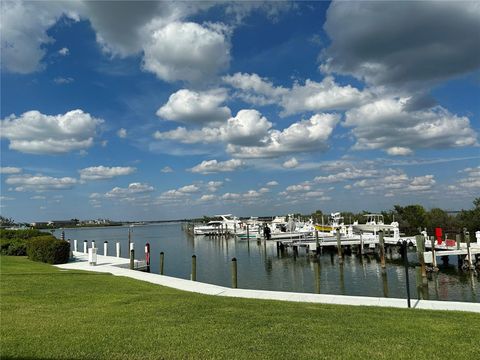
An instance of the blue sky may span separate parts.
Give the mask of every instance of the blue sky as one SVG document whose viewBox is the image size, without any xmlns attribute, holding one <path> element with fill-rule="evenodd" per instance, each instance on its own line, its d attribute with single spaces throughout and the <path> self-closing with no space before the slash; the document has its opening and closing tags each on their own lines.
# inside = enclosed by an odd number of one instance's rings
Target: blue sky
<svg viewBox="0 0 480 360">
<path fill-rule="evenodd" d="M 2 32 L 1 45 L 1 213 L 18 221 L 103 218 L 119 220 L 174 219 L 230 212 L 240 216 L 285 214 L 290 212 L 384 210 L 398 204 L 420 203 L 425 206 L 449 209 L 471 208 L 473 198 L 480 195 L 480 101 L 479 2 L 146 2 L 6 2 L 1 3 Z"/>
</svg>

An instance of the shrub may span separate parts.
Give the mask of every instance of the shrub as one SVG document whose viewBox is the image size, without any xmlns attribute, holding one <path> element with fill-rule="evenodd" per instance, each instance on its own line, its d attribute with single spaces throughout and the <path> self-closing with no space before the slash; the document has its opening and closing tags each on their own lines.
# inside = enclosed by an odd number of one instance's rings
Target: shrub
<svg viewBox="0 0 480 360">
<path fill-rule="evenodd" d="M 1 229 L 0 232 L 0 237 L 2 240 L 5 239 L 12 239 L 16 238 L 21 239 L 28 239 L 34 237 L 45 235 L 50 235 L 49 233 L 40 231 L 36 229 L 11 230 Z"/>
<path fill-rule="evenodd" d="M 27 254 L 30 259 L 34 261 L 43 262 L 51 264 L 60 264 L 68 262 L 69 257 L 70 253 L 70 244 L 65 241 L 57 239 L 50 235 L 46 235 L 33 238 L 27 242 Z"/>
<path fill-rule="evenodd" d="M 27 244 L 32 238 L 40 236 L 48 236 L 51 234 L 34 229 L 15 230 L 0 229 L 0 254 L 4 255 L 15 256 L 27 256 Z"/>
<path fill-rule="evenodd" d="M 4 255 L 13 256 L 23 256 L 27 255 L 26 250 L 27 244 L 27 240 L 23 239 L 15 238 L 7 239 L 5 238 L 1 238 L 0 243 L 0 254 Z"/>
</svg>

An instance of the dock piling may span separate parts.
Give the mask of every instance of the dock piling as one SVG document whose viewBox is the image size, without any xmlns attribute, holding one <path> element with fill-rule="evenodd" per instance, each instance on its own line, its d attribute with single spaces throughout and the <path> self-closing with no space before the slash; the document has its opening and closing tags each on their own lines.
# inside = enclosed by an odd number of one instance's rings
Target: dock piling
<svg viewBox="0 0 480 360">
<path fill-rule="evenodd" d="M 405 239 L 403 242 L 403 252 L 402 252 L 404 260 L 405 274 L 406 283 L 407 299 L 408 308 L 411 308 L 410 291 L 409 281 L 408 264 L 408 258 L 407 253 L 408 249 L 407 242 Z"/>
<path fill-rule="evenodd" d="M 119 258 L 120 258 L 121 255 L 120 250 L 121 250 L 120 246 L 120 242 L 116 242 L 116 257 Z"/>
<path fill-rule="evenodd" d="M 384 235 L 384 231 L 382 230 L 381 229 L 378 233 L 379 240 L 380 254 L 381 268 L 384 269 L 385 269 L 386 266 L 385 261 L 385 250 Z"/>
<path fill-rule="evenodd" d="M 191 279 L 192 281 L 196 281 L 196 255 L 192 255 L 192 262 L 191 275 Z"/>
<path fill-rule="evenodd" d="M 131 249 L 130 252 L 130 270 L 134 270 L 134 249 Z"/>
<path fill-rule="evenodd" d="M 86 254 L 88 253 L 88 241 L 86 240 L 84 240 L 84 247 L 83 251 L 85 255 Z"/>
<path fill-rule="evenodd" d="M 474 270 L 474 266 L 473 266 L 471 250 L 470 245 L 470 237 L 469 232 L 465 229 L 464 231 L 465 241 L 467 245 L 467 265 L 469 270 Z"/>
<path fill-rule="evenodd" d="M 436 252 L 436 248 L 435 250 L 436 244 L 436 240 L 434 236 L 430 236 L 431 243 L 432 261 L 433 270 L 434 272 L 439 270 L 437 265 Z"/>
<path fill-rule="evenodd" d="M 237 260 L 234 256 L 234 258 L 232 258 L 232 266 L 231 264 L 232 270 L 232 275 L 231 273 L 232 279 L 232 288 L 237 288 L 238 283 L 237 282 Z"/>
<path fill-rule="evenodd" d="M 427 276 L 426 272 L 426 268 L 424 256 L 425 248 L 425 237 L 422 235 L 416 235 L 416 239 L 417 253 L 421 268 L 421 276 L 424 280 Z"/>
<path fill-rule="evenodd" d="M 104 256 L 108 256 L 108 241 L 104 241 Z"/>
<path fill-rule="evenodd" d="M 146 267 L 146 271 L 149 272 L 150 272 L 150 244 L 147 242 L 145 246 L 145 251 Z"/>
<path fill-rule="evenodd" d="M 77 252 L 78 250 L 78 243 L 76 239 L 74 239 L 74 251 Z"/>
<path fill-rule="evenodd" d="M 461 246 L 461 239 L 462 235 L 460 234 L 456 234 L 456 240 L 457 250 L 460 250 Z M 458 255 L 457 258 L 458 263 L 458 267 L 461 268 L 462 266 L 462 259 L 461 255 Z"/>
<path fill-rule="evenodd" d="M 160 275 L 163 275 L 164 273 L 164 252 L 160 252 Z"/>
<path fill-rule="evenodd" d="M 341 243 L 341 239 L 340 228 L 337 228 L 336 234 L 337 244 L 338 258 L 339 264 L 343 264 L 342 250 Z"/>
</svg>

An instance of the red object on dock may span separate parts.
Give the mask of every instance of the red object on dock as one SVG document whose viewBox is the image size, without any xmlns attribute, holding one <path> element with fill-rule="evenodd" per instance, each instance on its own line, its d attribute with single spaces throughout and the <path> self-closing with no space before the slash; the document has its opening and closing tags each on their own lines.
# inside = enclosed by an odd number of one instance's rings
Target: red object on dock
<svg viewBox="0 0 480 360">
<path fill-rule="evenodd" d="M 456 246 L 456 240 L 450 239 L 446 239 L 446 245 L 447 247 L 452 246 Z"/>
<path fill-rule="evenodd" d="M 435 228 L 435 235 L 437 239 L 437 244 L 440 245 L 442 244 L 442 228 Z"/>
</svg>

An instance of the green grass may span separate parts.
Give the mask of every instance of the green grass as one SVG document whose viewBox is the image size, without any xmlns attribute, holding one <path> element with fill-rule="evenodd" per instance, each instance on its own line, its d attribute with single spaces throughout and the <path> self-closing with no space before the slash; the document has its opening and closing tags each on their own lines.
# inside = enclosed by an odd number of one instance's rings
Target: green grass
<svg viewBox="0 0 480 360">
<path fill-rule="evenodd" d="M 1 257 L 1 359 L 176 359 L 180 358 L 203 359 L 217 358 L 230 359 L 356 359 L 363 358 L 402 359 L 477 358 L 480 335 L 480 315 L 468 313 L 323 305 L 215 297 L 184 292 L 126 278 L 103 274 L 74 271 L 62 271 L 50 265 L 35 263 L 21 257 Z"/>
</svg>

